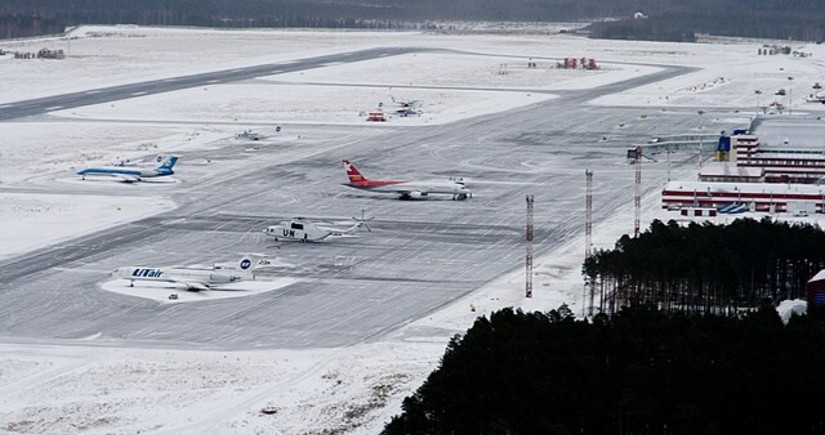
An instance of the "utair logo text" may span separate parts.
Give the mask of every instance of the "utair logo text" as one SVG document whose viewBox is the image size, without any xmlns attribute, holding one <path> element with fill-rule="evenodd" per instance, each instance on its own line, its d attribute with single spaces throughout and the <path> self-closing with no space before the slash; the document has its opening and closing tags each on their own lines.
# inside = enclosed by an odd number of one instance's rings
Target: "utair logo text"
<svg viewBox="0 0 825 435">
<path fill-rule="evenodd" d="M 147 268 L 137 268 L 133 270 L 132 277 L 138 277 L 159 278 L 163 273 L 163 271 L 159 269 Z"/>
</svg>

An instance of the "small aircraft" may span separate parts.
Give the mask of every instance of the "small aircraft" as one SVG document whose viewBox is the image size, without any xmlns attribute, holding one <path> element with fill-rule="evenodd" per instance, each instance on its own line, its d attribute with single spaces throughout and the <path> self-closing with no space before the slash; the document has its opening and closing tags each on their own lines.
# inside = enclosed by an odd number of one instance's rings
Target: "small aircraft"
<svg viewBox="0 0 825 435">
<path fill-rule="evenodd" d="M 431 181 L 376 180 L 369 180 L 359 171 L 353 163 L 348 160 L 343 160 L 350 183 L 343 183 L 343 185 L 354 188 L 379 193 L 389 193 L 398 194 L 400 199 L 416 199 L 425 198 L 432 194 L 445 194 L 452 195 L 452 200 L 464 200 L 472 197 L 472 193 L 467 189 L 462 180 L 455 179 L 444 181 L 435 180 Z"/>
<path fill-rule="evenodd" d="M 134 281 L 142 281 L 163 282 L 187 286 L 187 290 L 195 292 L 212 289 L 216 286 L 246 280 L 254 279 L 253 269 L 255 265 L 250 257 L 244 257 L 231 266 L 216 264 L 207 269 L 179 267 L 166 268 L 156 267 L 136 267 L 132 266 L 122 267 L 113 270 L 113 276 L 131 281 L 130 286 L 134 286 Z"/>
<path fill-rule="evenodd" d="M 391 100 L 396 104 L 403 108 L 412 108 L 416 107 L 421 104 L 422 100 L 418 99 L 412 99 L 408 100 L 402 99 L 395 99 L 395 98 L 391 96 Z"/>
<path fill-rule="evenodd" d="M 810 94 L 805 98 L 806 102 L 819 103 L 825 104 L 825 92 L 821 92 L 814 94 Z"/>
<path fill-rule="evenodd" d="M 337 237 L 352 233 L 359 228 L 364 227 L 369 231 L 371 230 L 365 221 L 373 218 L 365 219 L 352 218 L 357 222 L 352 226 L 345 229 L 338 229 L 322 226 L 317 223 L 303 217 L 297 217 L 284 221 L 279 224 L 270 226 L 264 229 L 264 233 L 274 238 L 275 241 L 279 241 L 318 242 L 323 241 L 331 237 Z"/>
<path fill-rule="evenodd" d="M 403 107 L 396 109 L 393 113 L 397 116 L 403 117 L 414 116 L 420 116 L 423 112 L 413 107 Z"/>
<path fill-rule="evenodd" d="M 179 157 L 174 155 L 163 158 L 154 168 L 140 168 L 124 166 L 115 166 L 93 167 L 82 169 L 76 173 L 81 176 L 84 181 L 87 176 L 104 176 L 113 177 L 125 183 L 130 183 L 142 181 L 146 178 L 152 178 L 173 175 L 174 173 L 173 168 Z"/>
<path fill-rule="evenodd" d="M 245 130 L 241 133 L 234 134 L 235 139 L 242 140 L 248 140 L 257 141 L 263 139 L 263 137 L 260 133 L 254 132 L 251 130 Z M 277 131 L 281 131 L 279 127 Z"/>
</svg>

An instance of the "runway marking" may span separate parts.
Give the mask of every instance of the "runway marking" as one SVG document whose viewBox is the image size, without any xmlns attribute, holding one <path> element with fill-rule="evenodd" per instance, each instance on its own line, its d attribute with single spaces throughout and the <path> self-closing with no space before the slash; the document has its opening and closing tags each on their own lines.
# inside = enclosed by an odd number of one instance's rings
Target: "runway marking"
<svg viewBox="0 0 825 435">
<path fill-rule="evenodd" d="M 283 70 L 272 70 L 271 73 L 273 74 L 277 74 L 283 72 Z"/>
<path fill-rule="evenodd" d="M 222 82 L 220 81 L 222 80 L 215 79 L 207 81 L 207 83 L 217 83 Z"/>
<path fill-rule="evenodd" d="M 100 93 L 102 91 L 98 90 L 92 90 L 90 91 L 84 92 L 84 94 L 88 95 Z"/>
<path fill-rule="evenodd" d="M 0 109 L 9 107 L 13 106 L 11 104 L 8 104 L 4 105 L 0 105 Z"/>
<path fill-rule="evenodd" d="M 130 95 L 134 96 L 138 96 L 145 95 L 149 92 L 143 91 L 138 91 L 140 92 L 135 92 Z"/>
<path fill-rule="evenodd" d="M 62 106 L 53 106 L 45 109 L 46 111 L 50 111 L 59 110 L 65 108 Z"/>
<path fill-rule="evenodd" d="M 165 79 L 164 82 L 173 82 L 178 81 L 178 79 L 172 78 L 168 79 Z"/>
</svg>

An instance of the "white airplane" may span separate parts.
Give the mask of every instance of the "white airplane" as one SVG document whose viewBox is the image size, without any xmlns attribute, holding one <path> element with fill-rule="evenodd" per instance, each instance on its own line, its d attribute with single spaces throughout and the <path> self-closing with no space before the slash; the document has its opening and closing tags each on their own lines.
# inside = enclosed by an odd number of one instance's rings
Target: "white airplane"
<svg viewBox="0 0 825 435">
<path fill-rule="evenodd" d="M 242 139 L 256 141 L 263 139 L 263 137 L 260 133 L 254 132 L 251 130 L 245 130 L 241 133 L 239 133 L 235 134 L 235 139 Z"/>
<path fill-rule="evenodd" d="M 164 158 L 153 168 L 142 168 L 121 166 L 92 167 L 83 169 L 77 172 L 84 181 L 87 176 L 102 176 L 113 177 L 125 183 L 130 183 L 142 181 L 146 178 L 150 178 L 168 176 L 174 174 L 173 168 L 179 157 L 174 155 Z"/>
<path fill-rule="evenodd" d="M 432 194 L 443 194 L 452 195 L 452 200 L 464 200 L 472 197 L 472 193 L 467 189 L 463 182 L 455 179 L 444 181 L 435 180 L 431 181 L 376 180 L 369 180 L 359 171 L 353 163 L 348 160 L 343 160 L 350 183 L 344 183 L 345 186 L 378 193 L 390 193 L 399 195 L 399 199 L 416 199 L 425 198 Z"/>
<path fill-rule="evenodd" d="M 253 272 L 255 265 L 250 257 L 244 257 L 235 264 L 230 266 L 215 264 L 212 268 L 206 269 L 175 267 L 170 268 L 133 266 L 121 267 L 113 270 L 113 276 L 131 281 L 129 286 L 133 286 L 135 281 L 141 281 L 162 282 L 183 285 L 190 291 L 210 290 L 216 286 L 255 278 Z"/>
<path fill-rule="evenodd" d="M 413 107 L 403 107 L 396 109 L 393 113 L 397 116 L 403 117 L 414 116 L 422 116 L 423 112 Z"/>
<path fill-rule="evenodd" d="M 810 94 L 805 98 L 806 102 L 819 103 L 825 104 L 825 92 L 821 92 L 814 94 Z"/>
<path fill-rule="evenodd" d="M 408 100 L 400 99 L 395 99 L 395 98 L 391 96 L 391 100 L 396 104 L 403 108 L 413 108 L 421 104 L 422 100 L 418 99 L 412 99 Z"/>
<path fill-rule="evenodd" d="M 337 237 L 352 233 L 362 226 L 371 231 L 363 218 L 362 219 L 352 218 L 358 222 L 347 229 L 338 229 L 322 226 L 312 221 L 302 217 L 296 217 L 286 221 L 284 221 L 279 224 L 270 226 L 264 229 L 264 233 L 274 238 L 275 241 L 320 242 L 332 237 Z"/>
</svg>

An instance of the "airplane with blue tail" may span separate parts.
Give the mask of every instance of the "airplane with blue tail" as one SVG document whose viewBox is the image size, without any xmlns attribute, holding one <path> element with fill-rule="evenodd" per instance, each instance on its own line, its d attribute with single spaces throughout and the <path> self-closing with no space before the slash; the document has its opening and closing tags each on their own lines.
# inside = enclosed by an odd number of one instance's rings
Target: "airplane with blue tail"
<svg viewBox="0 0 825 435">
<path fill-rule="evenodd" d="M 137 281 L 159 282 L 183 286 L 190 291 L 214 290 L 224 284 L 234 283 L 240 281 L 255 279 L 254 270 L 261 262 L 254 262 L 250 257 L 245 256 L 233 264 L 226 265 L 216 264 L 207 269 L 190 267 L 174 267 L 168 268 L 153 266 L 149 267 L 143 266 L 131 266 L 121 267 L 113 270 L 112 276 L 130 281 L 130 288 Z"/>
<path fill-rule="evenodd" d="M 167 157 L 160 161 L 156 167 L 152 168 L 142 168 L 122 166 L 114 166 L 92 167 L 83 169 L 77 172 L 84 181 L 87 176 L 102 177 L 113 177 L 125 183 L 132 183 L 142 181 L 147 178 L 151 178 L 169 176 L 174 174 L 173 168 L 180 156 L 173 155 Z"/>
</svg>

